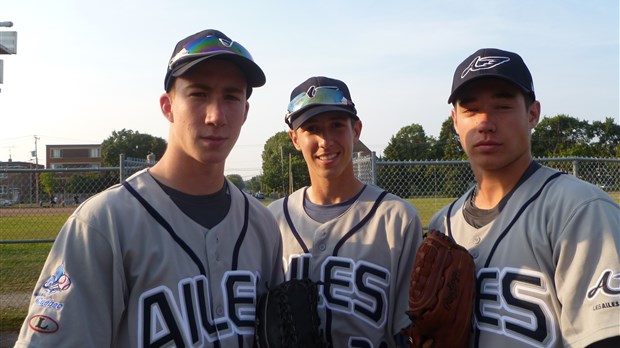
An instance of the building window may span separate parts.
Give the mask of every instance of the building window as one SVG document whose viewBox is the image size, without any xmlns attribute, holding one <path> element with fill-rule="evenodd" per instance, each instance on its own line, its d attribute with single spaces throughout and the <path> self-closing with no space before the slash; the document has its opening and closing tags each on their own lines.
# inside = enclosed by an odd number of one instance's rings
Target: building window
<svg viewBox="0 0 620 348">
<path fill-rule="evenodd" d="M 61 149 L 52 149 L 51 152 L 51 157 L 54 158 L 62 158 L 62 153 Z"/>
<path fill-rule="evenodd" d="M 0 174 L 0 179 L 7 179 L 8 177 L 8 173 L 3 172 L 1 173 Z"/>
<path fill-rule="evenodd" d="M 7 194 L 8 190 L 7 192 L 7 186 L 5 185 L 0 185 L 0 195 L 1 195 Z"/>
<path fill-rule="evenodd" d="M 100 156 L 100 149 L 98 148 L 91 148 L 89 152 L 89 157 L 92 158 L 99 158 Z"/>
</svg>

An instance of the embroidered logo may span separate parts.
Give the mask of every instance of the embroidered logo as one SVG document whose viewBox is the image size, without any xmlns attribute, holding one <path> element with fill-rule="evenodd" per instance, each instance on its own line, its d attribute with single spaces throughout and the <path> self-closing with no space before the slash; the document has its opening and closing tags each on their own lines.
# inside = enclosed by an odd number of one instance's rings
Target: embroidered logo
<svg viewBox="0 0 620 348">
<path fill-rule="evenodd" d="M 58 331 L 59 327 L 58 323 L 53 319 L 47 316 L 43 315 L 35 315 L 30 318 L 29 322 L 29 326 L 31 329 L 41 333 L 49 334 Z"/>
<path fill-rule="evenodd" d="M 46 282 L 42 285 L 40 293 L 36 295 L 50 295 L 60 291 L 64 291 L 68 289 L 71 285 L 71 280 L 69 276 L 65 273 L 65 269 L 64 264 L 61 264 L 56 270 L 54 274 L 50 276 Z"/>
<path fill-rule="evenodd" d="M 510 57 L 494 56 L 483 57 L 477 56 L 462 73 L 460 78 L 463 78 L 471 71 L 485 70 L 492 69 L 502 64 L 510 61 Z"/>
<path fill-rule="evenodd" d="M 607 269 L 602 272 L 601 276 L 597 279 L 596 285 L 589 289 L 588 288 L 587 299 L 592 300 L 600 293 L 601 293 L 609 297 L 620 297 L 620 273 L 614 273 L 614 271 L 610 269 Z"/>
</svg>

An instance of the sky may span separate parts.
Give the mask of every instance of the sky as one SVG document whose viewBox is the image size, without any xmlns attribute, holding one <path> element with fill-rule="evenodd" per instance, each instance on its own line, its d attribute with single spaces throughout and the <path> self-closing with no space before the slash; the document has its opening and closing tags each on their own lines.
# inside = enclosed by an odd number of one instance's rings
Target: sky
<svg viewBox="0 0 620 348">
<path fill-rule="evenodd" d="M 449 95 L 454 71 L 459 63 L 479 48 L 493 47 L 516 52 L 522 56 L 532 73 L 537 97 L 541 101 L 544 118 L 562 114 L 590 122 L 612 117 L 618 124 L 620 107 L 619 0 L 401 0 L 323 0 L 307 1 L 116 0 L 96 1 L 74 0 L 2 0 L 0 4 L 0 21 L 12 21 L 14 26 L 0 31 L 17 31 L 17 54 L 0 56 L 4 63 L 3 83 L 0 87 L 0 162 L 8 160 L 45 163 L 45 145 L 100 143 L 117 131 L 125 129 L 168 139 L 168 123 L 158 108 L 167 64 L 176 42 L 203 29 L 218 29 L 248 49 L 267 75 L 267 85 L 255 90 L 250 99 L 250 111 L 237 142 L 227 161 L 225 174 L 239 174 L 246 180 L 261 173 L 261 156 L 265 142 L 278 132 L 288 130 L 283 119 L 292 89 L 311 76 L 327 76 L 343 80 L 348 85 L 363 125 L 361 141 L 380 156 L 392 137 L 404 126 L 420 124 L 428 136 L 438 137 L 442 123 L 450 114 Z M 36 159 L 30 155 L 35 148 L 35 135 L 38 152 Z"/>
</svg>

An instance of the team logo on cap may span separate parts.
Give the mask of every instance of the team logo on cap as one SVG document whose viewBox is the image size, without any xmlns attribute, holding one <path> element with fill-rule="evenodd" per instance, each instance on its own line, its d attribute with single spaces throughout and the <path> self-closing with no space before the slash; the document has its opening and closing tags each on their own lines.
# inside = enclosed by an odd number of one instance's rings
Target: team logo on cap
<svg viewBox="0 0 620 348">
<path fill-rule="evenodd" d="M 510 61 L 510 57 L 494 56 L 483 57 L 477 56 L 462 73 L 460 78 L 464 78 L 470 71 L 475 71 L 492 69 L 506 62 Z"/>
</svg>

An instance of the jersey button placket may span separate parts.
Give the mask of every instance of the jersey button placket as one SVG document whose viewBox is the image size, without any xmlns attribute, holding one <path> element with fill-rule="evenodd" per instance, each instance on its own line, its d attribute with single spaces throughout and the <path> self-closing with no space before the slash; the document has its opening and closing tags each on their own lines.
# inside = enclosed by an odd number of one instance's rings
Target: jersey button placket
<svg viewBox="0 0 620 348">
<path fill-rule="evenodd" d="M 214 251 L 215 259 L 218 262 L 222 261 L 221 260 L 220 254 L 219 252 L 220 248 L 219 243 L 219 235 L 216 235 L 214 239 L 215 241 L 215 253 Z"/>
</svg>

